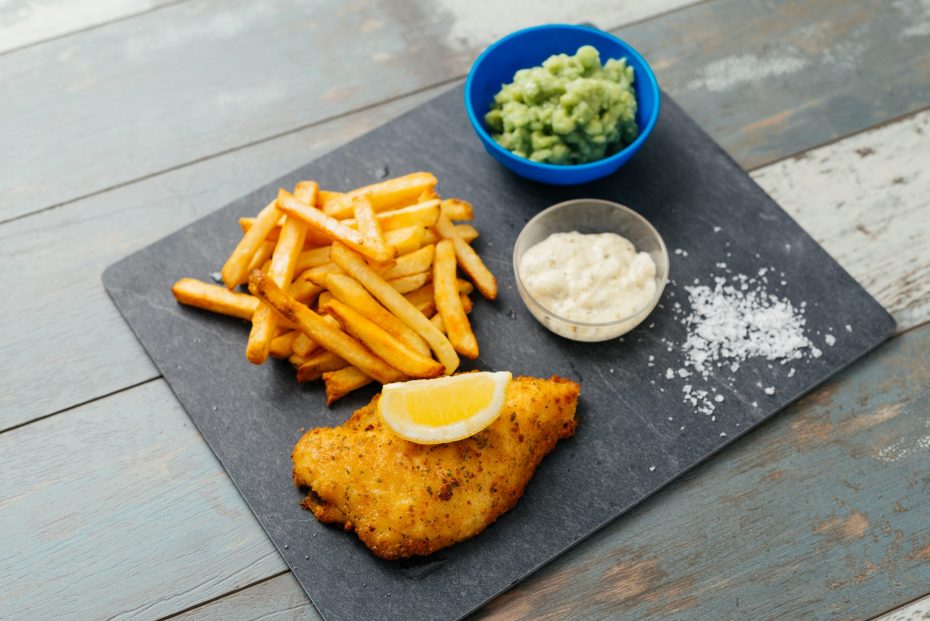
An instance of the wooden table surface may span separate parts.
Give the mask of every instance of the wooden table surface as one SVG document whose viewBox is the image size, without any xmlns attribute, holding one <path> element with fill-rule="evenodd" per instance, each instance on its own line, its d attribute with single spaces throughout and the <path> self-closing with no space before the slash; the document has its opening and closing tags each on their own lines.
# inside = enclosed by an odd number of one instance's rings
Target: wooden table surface
<svg viewBox="0 0 930 621">
<path fill-rule="evenodd" d="M 0 278 L 0 551 L 0 618 L 185 619 L 319 618 L 234 487 L 103 291 L 99 275 L 108 264 L 430 98 L 463 78 L 476 54 L 494 38 L 524 25 L 554 21 L 589 21 L 624 37 L 645 54 L 662 84 L 778 202 L 896 317 L 900 331 L 888 344 L 484 608 L 476 619 L 870 619 L 916 600 L 887 619 L 922 618 L 930 606 L 918 601 L 930 591 L 930 19 L 928 0 L 587 0 L 318 2 L 224 0 L 10 0 L 0 3 Z"/>
</svg>

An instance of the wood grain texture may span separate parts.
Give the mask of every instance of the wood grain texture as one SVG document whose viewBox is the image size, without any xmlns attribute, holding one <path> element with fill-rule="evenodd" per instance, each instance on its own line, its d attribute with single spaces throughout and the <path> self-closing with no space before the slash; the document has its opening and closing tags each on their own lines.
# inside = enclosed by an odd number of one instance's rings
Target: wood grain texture
<svg viewBox="0 0 930 621">
<path fill-rule="evenodd" d="M 282 0 L 278 3 L 214 0 L 191 0 L 120 22 L 0 56 L 0 83 L 17 85 L 5 93 L 0 133 L 4 138 L 0 156 L 0 221 L 120 184 L 435 85 L 463 74 L 494 31 L 475 36 L 487 19 L 490 1 L 470 3 L 403 0 L 388 3 Z M 631 19 L 642 19 L 695 0 L 658 0 L 653 2 L 592 0 L 583 4 L 546 1 L 547 12 L 537 13 L 537 4 L 526 0 L 510 5 L 495 4 L 496 27 L 500 33 L 535 20 L 537 14 L 560 22 L 590 13 L 602 27 L 615 27 Z"/>
<path fill-rule="evenodd" d="M 292 574 L 288 572 L 201 606 L 194 608 L 175 617 L 172 621 L 251 621 L 257 619 L 272 621 L 323 621 L 321 617 Z M 904 621 L 897 619 L 893 621 Z"/>
<path fill-rule="evenodd" d="M 0 226 L 0 260 L 10 268 L 0 273 L 0 285 L 19 300 L 19 321 L 0 324 L 0 337 L 21 354 L 0 359 L 0 373 L 11 380 L 0 387 L 0 430 L 157 376 L 156 371 L 102 289 L 99 274 L 111 262 L 212 211 L 277 174 L 295 166 L 431 96 L 430 92 L 328 124 L 212 159 L 57 209 Z M 788 160 L 752 173 L 765 189 L 789 210 L 816 239 L 896 316 L 901 331 L 930 319 L 930 284 L 925 276 L 930 258 L 930 223 L 922 196 L 930 194 L 930 175 L 920 173 L 928 158 L 922 139 L 929 113 L 921 113 L 819 150 L 817 158 Z M 34 370 L 59 359 L 62 381 L 57 391 L 48 391 L 46 377 Z M 907 183 L 894 183 L 896 166 L 907 171 Z M 841 173 L 832 174 L 833 165 L 815 164 L 826 157 Z M 870 156 L 860 158 L 857 149 L 872 149 Z M 860 219 L 871 235 L 864 235 L 857 225 Z M 840 210 L 834 205 L 845 198 L 847 204 Z"/>
<path fill-rule="evenodd" d="M 739 619 L 863 619 L 923 594 L 930 576 L 930 524 L 926 519 L 930 503 L 923 490 L 930 482 L 925 466 L 930 449 L 930 326 L 898 337 L 737 444 L 653 497 L 479 612 L 473 619 Z M 243 619 L 259 611 L 276 619 L 285 610 L 296 619 L 316 619 L 314 611 L 299 606 L 299 585 L 287 574 L 252 587 L 187 613 L 185 621 L 220 618 L 235 606 L 243 605 Z"/>
<path fill-rule="evenodd" d="M 3 594 L 1 617 L 8 619 L 80 618 L 85 619 L 154 619 L 284 570 L 285 566 L 247 506 L 162 379 L 46 420 L 0 435 L 0 545 L 0 590 Z"/>
<path fill-rule="evenodd" d="M 756 181 L 842 264 L 876 299 L 893 312 L 901 331 L 930 319 L 930 204 L 926 201 L 930 193 L 930 111 L 925 111 L 899 122 L 855 136 L 765 168 L 754 174 Z"/>
<path fill-rule="evenodd" d="M 157 7 L 175 3 L 180 0 L 13 0 L 0 3 L 0 54 L 19 48 L 121 19 L 140 14 Z"/>
<path fill-rule="evenodd" d="M 715 0 L 620 30 L 620 34 L 641 49 L 657 73 L 660 82 L 702 126 L 747 168 L 754 168 L 922 108 L 930 102 L 930 5 L 919 0 L 863 0 L 851 3 L 844 0 Z"/>
<path fill-rule="evenodd" d="M 0 273 L 0 287 L 17 299 L 17 322 L 0 322 L 0 339 L 19 356 L 0 356 L 0 430 L 30 420 L 158 376 L 156 370 L 103 290 L 99 275 L 111 263 L 193 221 L 288 171 L 383 123 L 438 93 L 431 90 L 249 148 L 247 153 L 236 152 L 208 160 L 88 199 L 65 208 L 44 212 L 0 226 L 0 262 L 10 267 Z M 48 390 L 48 368 L 54 365 L 57 389 Z M 218 270 L 225 257 L 216 257 Z"/>
</svg>

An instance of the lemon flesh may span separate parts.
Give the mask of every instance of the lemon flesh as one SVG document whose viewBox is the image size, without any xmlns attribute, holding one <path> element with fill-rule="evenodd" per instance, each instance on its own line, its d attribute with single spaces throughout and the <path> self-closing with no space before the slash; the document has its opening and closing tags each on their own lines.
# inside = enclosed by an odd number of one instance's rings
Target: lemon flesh
<svg viewBox="0 0 930 621">
<path fill-rule="evenodd" d="M 510 372 L 479 372 L 427 380 L 418 380 L 384 385 L 378 404 L 378 411 L 387 426 L 397 435 L 409 441 L 422 444 L 435 444 L 455 441 L 469 437 L 484 429 L 496 420 L 504 406 L 507 388 L 511 379 Z"/>
</svg>

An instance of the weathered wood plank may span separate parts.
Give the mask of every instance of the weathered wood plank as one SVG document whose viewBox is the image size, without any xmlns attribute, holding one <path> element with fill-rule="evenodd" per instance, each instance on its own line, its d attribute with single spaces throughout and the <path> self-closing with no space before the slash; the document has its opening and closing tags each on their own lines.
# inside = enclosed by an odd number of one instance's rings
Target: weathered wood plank
<svg viewBox="0 0 930 621">
<path fill-rule="evenodd" d="M 0 358 L 0 375 L 10 380 L 0 388 L 0 429 L 73 405 L 156 376 L 156 372 L 105 294 L 98 275 L 111 262 L 202 215 L 299 163 L 430 95 L 426 94 L 185 168 L 61 208 L 0 226 L 0 259 L 8 268 L 0 273 L 0 285 L 18 305 L 18 322 L 0 324 L 0 339 L 20 355 Z M 925 277 L 930 261 L 930 219 L 926 216 L 923 197 L 930 194 L 930 175 L 920 171 L 927 152 L 918 131 L 927 131 L 929 111 L 817 150 L 809 159 L 791 159 L 752 173 L 825 247 L 897 317 L 900 331 L 930 319 L 930 281 Z M 56 391 L 48 391 L 46 375 L 35 372 L 53 360 L 61 383 Z M 893 169 L 901 170 L 908 182 L 894 183 Z M 845 196 L 849 205 L 840 210 L 833 206 Z M 875 151 L 867 157 L 860 157 L 857 148 Z M 868 228 L 869 236 L 856 227 L 860 222 Z M 832 164 L 816 164 L 825 158 Z"/>
<path fill-rule="evenodd" d="M 157 618 L 284 570 L 285 564 L 163 380 L 158 380 L 49 419 L 0 435 L 0 568 L 1 616 L 7 619 L 102 618 Z"/>
<path fill-rule="evenodd" d="M 0 3 L 0 54 L 22 47 L 90 28 L 116 20 L 136 15 L 160 6 L 176 3 L 181 0 L 14 0 Z"/>
<path fill-rule="evenodd" d="M 322 621 L 321 617 L 302 589 L 291 572 L 280 575 L 181 614 L 171 621 L 249 621 L 260 618 L 264 621 Z"/>
<path fill-rule="evenodd" d="M 4 94 L 4 113 L 0 118 L 3 147 L 0 153 L 0 221 L 95 192 L 437 84 L 463 74 L 490 36 L 536 20 L 538 4 L 528 0 L 488 10 L 491 3 L 435 3 L 407 0 L 384 3 L 284 0 L 276 4 L 244 1 L 190 0 L 145 15 L 0 56 L 0 83 L 16 85 Z M 569 21 L 589 12 L 602 27 L 614 27 L 695 1 L 675 0 L 568 3 L 548 1 L 546 18 Z M 495 26 L 486 30 L 476 26 L 491 23 Z"/>
<path fill-rule="evenodd" d="M 4 316 L 18 319 L 0 323 L 0 338 L 6 351 L 18 353 L 0 358 L 0 430 L 156 377 L 157 372 L 104 291 L 99 277 L 107 265 L 235 199 L 274 178 L 383 123 L 439 93 L 434 89 L 359 113 L 236 152 L 208 160 L 82 201 L 63 209 L 51 210 L 0 226 L 0 263 L 8 267 L 0 272 L 0 290 L 5 290 Z M 50 376 L 57 388 L 48 390 Z"/>
<path fill-rule="evenodd" d="M 759 184 L 834 256 L 868 290 L 887 308 L 892 310 L 902 330 L 930 319 L 930 206 L 927 201 L 930 194 L 930 110 L 901 122 L 855 136 L 762 169 L 754 175 Z"/>
<path fill-rule="evenodd" d="M 752 619 L 867 618 L 924 593 L 930 576 L 930 523 L 926 521 L 930 500 L 923 491 L 930 481 L 925 468 L 930 442 L 930 329 L 929 325 L 900 336 L 740 442 L 617 521 L 475 615 L 475 619 Z M 301 604 L 302 590 L 288 573 L 187 612 L 184 621 L 228 618 L 243 619 L 261 616 L 318 620 L 313 608 Z"/>
<path fill-rule="evenodd" d="M 881 123 L 891 118 L 924 108 L 930 101 L 930 9 L 925 1 L 847 0 L 716 0 L 621 30 L 636 45 L 642 49 L 657 73 L 661 84 L 745 167 L 753 168 Z"/>
<path fill-rule="evenodd" d="M 930 619 L 930 596 L 918 600 L 898 609 L 876 618 L 872 621 L 918 621 Z M 224 601 L 226 598 L 222 600 L 218 600 L 217 605 Z"/>
</svg>

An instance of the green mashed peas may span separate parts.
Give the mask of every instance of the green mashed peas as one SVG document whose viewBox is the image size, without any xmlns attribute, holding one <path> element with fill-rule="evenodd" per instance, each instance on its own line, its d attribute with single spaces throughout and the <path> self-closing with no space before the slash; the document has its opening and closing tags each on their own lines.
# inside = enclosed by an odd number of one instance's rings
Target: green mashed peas
<svg viewBox="0 0 930 621">
<path fill-rule="evenodd" d="M 598 51 L 593 46 L 583 46 L 572 56 L 561 54 L 551 56 L 540 66 L 516 71 L 513 82 L 505 85 L 497 94 L 485 119 L 494 140 L 503 147 L 517 155 L 534 161 L 565 165 L 586 163 L 601 159 L 619 150 L 633 141 L 639 133 L 635 118 L 637 107 L 634 88 L 634 73 L 624 58 L 607 60 L 602 67 Z"/>
</svg>

